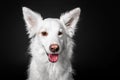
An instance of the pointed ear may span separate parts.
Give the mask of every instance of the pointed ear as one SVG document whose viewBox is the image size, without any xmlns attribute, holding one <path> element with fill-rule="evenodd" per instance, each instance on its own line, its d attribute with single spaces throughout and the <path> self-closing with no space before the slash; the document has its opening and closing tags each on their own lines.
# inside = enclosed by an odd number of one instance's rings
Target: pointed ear
<svg viewBox="0 0 120 80">
<path fill-rule="evenodd" d="M 66 12 L 66 13 L 61 15 L 60 17 L 60 21 L 62 21 L 65 26 L 67 32 L 68 31 L 69 36 L 72 37 L 73 36 L 75 31 L 76 25 L 79 19 L 80 13 L 81 12 L 80 8 L 76 8 L 68 12 Z"/>
<path fill-rule="evenodd" d="M 23 15 L 27 28 L 26 28 L 28 32 L 29 36 L 30 37 L 34 36 L 34 35 L 36 31 L 37 25 L 38 27 L 38 22 L 42 21 L 42 19 L 41 15 L 38 14 L 30 9 L 26 7 L 22 7 Z"/>
</svg>

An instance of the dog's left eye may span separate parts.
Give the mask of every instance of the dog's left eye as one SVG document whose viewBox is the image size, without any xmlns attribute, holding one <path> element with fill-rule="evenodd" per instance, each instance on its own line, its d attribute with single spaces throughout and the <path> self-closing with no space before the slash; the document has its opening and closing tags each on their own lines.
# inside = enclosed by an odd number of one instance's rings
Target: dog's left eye
<svg viewBox="0 0 120 80">
<path fill-rule="evenodd" d="M 58 34 L 59 36 L 63 34 L 63 32 L 59 31 Z"/>
</svg>

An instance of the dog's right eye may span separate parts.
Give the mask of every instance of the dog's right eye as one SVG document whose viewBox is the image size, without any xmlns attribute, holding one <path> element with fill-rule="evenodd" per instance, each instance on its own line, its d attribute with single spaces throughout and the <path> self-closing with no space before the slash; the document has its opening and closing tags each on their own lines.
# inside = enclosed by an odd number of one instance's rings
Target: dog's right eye
<svg viewBox="0 0 120 80">
<path fill-rule="evenodd" d="M 42 36 L 47 36 L 49 34 L 45 31 L 41 32 Z"/>
</svg>

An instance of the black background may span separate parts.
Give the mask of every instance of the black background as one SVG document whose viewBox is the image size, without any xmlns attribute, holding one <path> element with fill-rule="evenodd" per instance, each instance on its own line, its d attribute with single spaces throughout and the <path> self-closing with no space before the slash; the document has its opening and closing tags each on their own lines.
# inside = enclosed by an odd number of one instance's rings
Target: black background
<svg viewBox="0 0 120 80">
<path fill-rule="evenodd" d="M 64 12 L 68 11 L 76 7 L 80 7 L 81 11 L 80 20 L 77 27 L 76 35 L 74 36 L 74 40 L 76 44 L 74 48 L 73 62 L 72 62 L 75 72 L 74 76 L 75 80 L 80 80 L 84 78 L 91 79 L 95 79 L 104 78 L 108 79 L 115 78 L 119 78 L 116 76 L 120 76 L 119 61 L 119 54 L 118 56 L 119 51 L 119 47 L 117 46 L 113 46 L 113 39 L 112 41 L 113 33 L 112 29 L 115 26 L 116 20 L 115 16 L 117 15 L 116 11 L 118 7 L 117 2 L 110 0 L 102 0 L 62 0 L 13 0 L 5 1 L 5 0 L 0 2 L 0 15 L 1 19 L 0 32 L 1 37 L 0 40 L 0 77 L 1 77 L 5 78 L 2 80 L 9 80 L 7 79 L 16 80 L 25 80 L 27 77 L 27 70 L 29 62 L 30 56 L 27 52 L 28 52 L 29 41 L 28 36 L 25 29 L 25 24 L 23 20 L 22 10 L 22 6 L 25 6 L 30 8 L 35 11 L 39 12 L 44 18 L 51 17 L 55 18 L 59 18 L 60 14 Z"/>
</svg>

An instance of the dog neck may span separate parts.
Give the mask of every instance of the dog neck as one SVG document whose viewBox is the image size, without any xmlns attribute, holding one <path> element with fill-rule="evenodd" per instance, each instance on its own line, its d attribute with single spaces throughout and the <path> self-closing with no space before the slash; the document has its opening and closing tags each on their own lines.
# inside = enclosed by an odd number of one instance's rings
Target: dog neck
<svg viewBox="0 0 120 80">
<path fill-rule="evenodd" d="M 32 55 L 30 67 L 30 75 L 28 76 L 34 77 L 34 80 L 41 80 L 41 79 L 48 80 L 57 80 L 60 76 L 58 75 L 63 75 L 67 72 L 69 75 L 69 72 L 72 72 L 70 60 L 70 57 L 72 53 L 72 47 L 74 46 L 70 45 L 73 43 L 71 39 L 71 44 L 69 38 L 68 40 L 70 44 L 68 44 L 66 45 L 70 47 L 66 47 L 65 45 L 65 48 L 62 52 L 60 56 L 59 54 L 59 60 L 57 62 L 53 63 L 49 62 L 48 57 L 46 54 L 46 52 L 42 46 L 39 46 L 35 45 L 36 43 L 34 40 L 30 46 L 31 53 L 30 54 Z M 40 74 L 42 78 L 40 79 L 40 75 L 39 77 Z M 35 53 L 34 54 L 34 55 L 31 54 Z M 31 80 L 33 79 L 28 79 Z M 64 80 L 66 79 L 61 79 Z"/>
</svg>

